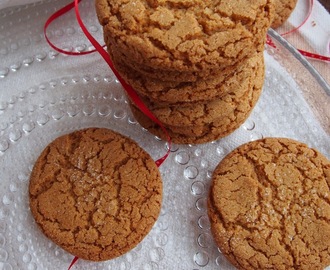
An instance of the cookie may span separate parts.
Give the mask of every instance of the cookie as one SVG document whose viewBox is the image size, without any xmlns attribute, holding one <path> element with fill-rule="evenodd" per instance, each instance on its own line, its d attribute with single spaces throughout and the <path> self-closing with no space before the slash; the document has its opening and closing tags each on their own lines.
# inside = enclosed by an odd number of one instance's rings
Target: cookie
<svg viewBox="0 0 330 270">
<path fill-rule="evenodd" d="M 32 214 L 41 231 L 50 239 L 65 250 L 78 257 L 86 260 L 99 261 L 108 260 L 120 256 L 135 247 L 149 232 L 153 226 L 160 212 L 162 197 L 162 182 L 159 170 L 152 158 L 132 140 L 111 130 L 102 128 L 88 128 L 58 137 L 45 148 L 37 160 L 33 168 L 30 179 L 29 190 L 30 206 Z"/>
<path fill-rule="evenodd" d="M 248 91 L 248 95 L 244 96 L 242 100 L 229 110 L 220 117 L 209 123 L 204 125 L 174 126 L 163 124 L 167 131 L 173 143 L 180 144 L 201 144 L 217 140 L 230 134 L 240 127 L 248 117 L 252 111 L 260 96 L 263 87 L 254 87 L 252 91 Z M 162 129 L 158 125 L 153 122 L 133 105 L 129 105 L 134 116 L 139 123 L 150 132 L 155 135 L 164 140 L 166 140 L 166 135 Z"/>
<path fill-rule="evenodd" d="M 218 66 L 214 68 L 208 69 L 202 69 L 198 71 L 179 71 L 174 69 L 166 70 L 157 69 L 142 65 L 137 63 L 133 63 L 126 55 L 126 54 L 119 51 L 111 45 L 107 45 L 108 52 L 112 59 L 115 65 L 116 69 L 122 70 L 124 74 L 135 74 L 132 76 L 137 77 L 147 78 L 147 81 L 150 80 L 165 84 L 164 86 L 169 83 L 172 84 L 179 85 L 183 83 L 192 83 L 205 80 L 214 79 L 218 80 L 222 77 L 225 77 L 229 74 L 233 72 L 249 59 L 251 57 L 245 57 L 239 62 L 235 64 L 221 67 Z"/>
<path fill-rule="evenodd" d="M 263 51 L 268 28 L 273 20 L 274 13 L 272 0 L 259 0 L 248 3 L 244 0 L 235 1 L 235 4 L 227 1 L 197 0 L 192 1 L 182 0 L 138 0 L 134 1 L 118 0 L 96 0 L 96 10 L 99 21 L 103 28 L 105 44 L 124 54 L 126 59 L 136 65 L 160 72 L 165 72 L 170 70 L 196 72 L 225 67 L 239 62 L 246 57 L 254 54 L 255 50 Z"/>
<path fill-rule="evenodd" d="M 273 21 L 271 25 L 272 28 L 277 28 L 281 26 L 289 17 L 295 8 L 297 3 L 297 0 L 274 0 L 275 13 Z"/>
<path fill-rule="evenodd" d="M 176 144 L 200 144 L 212 142 L 229 135 L 239 128 L 243 122 L 233 121 L 228 120 L 230 119 L 221 119 L 206 125 L 200 126 L 186 126 L 180 127 L 163 125 L 166 129 L 168 134 L 170 137 L 172 142 Z M 157 125 L 152 122 L 144 115 L 140 111 L 134 107 L 135 108 L 131 108 L 134 116 L 141 126 L 148 130 L 149 132 L 165 141 L 167 138 L 162 129 Z M 245 114 L 244 120 L 248 117 L 248 114 Z"/>
<path fill-rule="evenodd" d="M 166 125 L 183 127 L 181 126 L 199 126 L 208 124 L 217 119 L 226 117 L 231 118 L 234 111 L 250 111 L 250 106 L 246 109 L 242 109 L 247 104 L 251 104 L 252 92 L 255 88 L 259 90 L 263 84 L 264 78 L 264 67 L 260 66 L 260 68 L 240 82 L 236 81 L 233 83 L 225 81 L 218 92 L 227 92 L 221 97 L 208 101 L 191 103 L 191 102 L 165 106 L 158 103 L 153 103 L 147 98 L 142 99 L 146 105 L 158 119 L 161 122 Z"/>
<path fill-rule="evenodd" d="M 186 103 L 206 102 L 211 100 L 218 99 L 224 95 L 229 91 L 234 89 L 238 89 L 254 76 L 259 77 L 255 74 L 261 73 L 264 68 L 264 58 L 263 53 L 255 53 L 255 55 L 239 65 L 231 67 L 229 67 L 216 76 L 206 78 L 193 82 L 179 82 L 157 80 L 143 75 L 129 68 L 115 58 L 113 58 L 117 70 L 121 75 L 136 91 L 142 97 L 146 98 L 152 102 L 162 106 Z"/>
<path fill-rule="evenodd" d="M 208 199 L 208 213 L 211 225 L 211 231 L 214 238 L 221 251 L 233 265 L 239 269 L 323 269 L 330 264 L 330 162 L 327 158 L 317 151 L 300 142 L 285 138 L 266 138 L 242 145 L 225 157 L 219 164 L 214 171 Z"/>
</svg>

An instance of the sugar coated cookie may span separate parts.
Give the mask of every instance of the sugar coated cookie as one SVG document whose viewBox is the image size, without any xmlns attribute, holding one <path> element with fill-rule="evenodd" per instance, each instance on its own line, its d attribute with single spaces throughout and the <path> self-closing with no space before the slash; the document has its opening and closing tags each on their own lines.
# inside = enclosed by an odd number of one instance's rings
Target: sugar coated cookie
<svg viewBox="0 0 330 270">
<path fill-rule="evenodd" d="M 103 26 L 104 38 L 108 47 L 112 46 L 125 55 L 125 59 L 136 65 L 159 72 L 172 70 L 183 71 L 204 71 L 214 68 L 220 68 L 240 62 L 244 58 L 253 54 L 257 51 L 263 51 L 267 31 L 273 19 L 274 12 L 272 0 L 257 0 L 253 1 L 239 0 L 232 1 L 194 0 L 137 0 L 133 1 L 121 0 L 96 0 L 96 10 L 100 24 Z"/>
<path fill-rule="evenodd" d="M 264 77 L 258 75 L 264 71 L 264 56 L 262 52 L 254 55 L 238 65 L 234 66 L 230 66 L 226 69 L 221 71 L 218 75 L 198 80 L 194 82 L 180 82 L 168 81 L 166 76 L 164 76 L 164 80 L 159 80 L 148 77 L 123 65 L 123 63 L 114 59 L 114 64 L 116 64 L 117 71 L 121 73 L 122 77 L 134 88 L 139 95 L 148 99 L 152 102 L 156 103 L 161 106 L 176 104 L 189 103 L 193 106 L 197 102 L 204 102 L 220 98 L 227 93 L 236 89 L 240 90 L 250 79 L 264 83 Z"/>
<path fill-rule="evenodd" d="M 186 83 L 192 83 L 205 80 L 214 79 L 220 80 L 218 79 L 225 77 L 237 69 L 251 57 L 244 57 L 238 62 L 233 64 L 221 66 L 216 66 L 213 68 L 203 68 L 197 71 L 185 71 L 187 70 L 182 71 L 178 69 L 171 69 L 167 70 L 161 69 L 157 69 L 144 65 L 137 63 L 132 62 L 130 58 L 124 52 L 120 52 L 116 47 L 110 45 L 106 48 L 108 48 L 108 52 L 116 68 L 121 74 L 124 78 L 128 77 L 128 80 L 133 80 L 138 76 L 144 78 L 148 81 L 148 80 L 157 82 L 162 84 L 164 82 L 166 88 L 166 83 L 177 84 L 175 85 Z M 148 90 L 157 91 L 157 88 L 150 87 Z"/>
<path fill-rule="evenodd" d="M 223 112 L 220 117 L 209 123 L 202 125 L 173 126 L 164 124 L 163 125 L 167 130 L 172 142 L 178 144 L 199 144 L 206 143 L 217 140 L 230 134 L 240 127 L 248 117 L 252 111 L 260 96 L 262 89 L 260 88 L 252 88 L 248 93 L 241 101 L 234 106 Z M 131 111 L 138 122 L 151 133 L 165 140 L 166 140 L 166 135 L 162 129 L 158 125 L 153 122 L 138 109 L 133 105 L 131 105 Z"/>
<path fill-rule="evenodd" d="M 260 65 L 253 75 L 252 74 L 246 79 L 242 85 L 232 84 L 237 86 L 237 88 L 234 87 L 220 98 L 204 103 L 184 103 L 160 108 L 150 107 L 154 114 L 159 118 L 163 125 L 167 130 L 171 138 L 172 142 L 179 144 L 198 144 L 210 142 L 219 139 L 228 135 L 240 127 L 243 122 L 248 118 L 257 102 L 262 92 L 264 76 L 264 66 Z M 166 135 L 162 129 L 145 115 L 132 103 L 130 107 L 133 114 L 137 121 L 145 128 L 153 134 L 163 139 L 166 139 Z M 228 88 L 231 84 L 228 80 L 228 85 L 224 86 Z"/>
<path fill-rule="evenodd" d="M 216 168 L 213 174 L 208 201 L 208 213 L 211 224 L 211 230 L 215 240 L 223 254 L 237 269 L 286 269 L 317 269 L 321 270 L 330 264 L 330 162 L 324 155 L 302 143 L 291 139 L 281 138 L 266 138 L 242 145 L 225 157 Z"/>
<path fill-rule="evenodd" d="M 160 211 L 162 198 L 162 183 L 159 170 L 152 158 L 132 140 L 108 129 L 100 128 L 88 128 L 64 135 L 56 139 L 45 148 L 37 160 L 31 174 L 29 187 L 30 205 L 32 214 L 43 233 L 63 249 L 80 258 L 95 261 L 109 260 L 125 253 L 133 248 L 148 234 L 158 217 Z"/>
<path fill-rule="evenodd" d="M 178 104 L 170 105 L 160 105 L 159 103 L 151 102 L 148 98 L 144 98 L 144 102 L 146 105 L 160 121 L 166 125 L 175 126 L 199 126 L 208 124 L 220 118 L 228 118 L 232 119 L 236 113 L 244 112 L 249 112 L 251 107 L 250 104 L 255 104 L 255 102 L 251 102 L 253 94 L 250 92 L 259 90 L 263 84 L 264 78 L 264 65 L 260 65 L 254 72 L 248 73 L 246 77 L 238 82 L 234 80 L 228 80 L 219 87 L 218 92 L 223 92 L 222 97 L 202 102 L 197 102 L 193 103 L 189 102 L 182 102 Z"/>
</svg>

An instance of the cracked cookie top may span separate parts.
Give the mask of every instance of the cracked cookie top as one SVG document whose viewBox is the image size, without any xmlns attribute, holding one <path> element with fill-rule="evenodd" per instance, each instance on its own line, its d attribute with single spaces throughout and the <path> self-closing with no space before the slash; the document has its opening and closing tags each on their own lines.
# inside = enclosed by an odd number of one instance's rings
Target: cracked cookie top
<svg viewBox="0 0 330 270">
<path fill-rule="evenodd" d="M 37 160 L 31 174 L 29 187 L 30 207 L 34 218 L 44 234 L 64 249 L 77 257 L 88 260 L 97 261 L 107 260 L 121 255 L 133 248 L 148 234 L 159 215 L 162 197 L 162 182 L 158 168 L 152 158 L 132 140 L 110 130 L 102 128 L 88 128 L 64 135 L 56 139 L 45 148 Z"/>
<path fill-rule="evenodd" d="M 103 26 L 105 42 L 109 46 L 114 46 L 118 50 L 125 53 L 126 58 L 130 61 L 154 68 L 164 70 L 195 71 L 217 67 L 221 68 L 236 63 L 247 56 L 255 53 L 256 49 L 262 51 L 267 31 L 273 19 L 274 11 L 272 0 L 258 0 L 254 1 L 240 0 L 225 1 L 221 0 L 136 0 L 96 0 L 96 10 L 100 24 Z"/>
<path fill-rule="evenodd" d="M 208 202 L 208 211 L 211 223 L 211 229 L 216 242 L 225 256 L 239 269 L 323 269 L 330 264 L 330 161 L 317 151 L 302 143 L 290 139 L 280 138 L 267 138 L 245 144 L 232 152 L 222 160 L 214 172 Z"/>
</svg>

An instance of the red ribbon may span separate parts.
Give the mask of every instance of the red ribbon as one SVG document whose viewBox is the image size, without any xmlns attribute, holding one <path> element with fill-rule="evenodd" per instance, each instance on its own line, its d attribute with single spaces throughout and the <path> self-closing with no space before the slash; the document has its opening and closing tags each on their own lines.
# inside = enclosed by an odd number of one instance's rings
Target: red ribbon
<svg viewBox="0 0 330 270">
<path fill-rule="evenodd" d="M 297 49 L 303 56 L 316 60 L 324 61 L 326 62 L 330 62 L 330 57 L 314 53 L 309 52 L 304 50 L 298 49 Z M 281 36 L 284 36 L 292 33 L 300 29 L 307 21 L 310 17 L 313 9 L 314 1 L 315 0 L 309 0 L 309 7 L 308 12 L 305 18 L 301 23 L 300 25 L 289 31 L 281 34 Z M 276 46 L 272 40 L 268 35 L 266 43 L 270 46 L 274 48 L 276 48 Z M 330 44 L 328 44 L 329 45 L 330 47 Z"/>
<path fill-rule="evenodd" d="M 155 161 L 155 164 L 159 167 L 167 158 L 171 150 L 171 139 L 166 129 L 162 124 L 147 107 L 142 101 L 133 88 L 128 84 L 124 80 L 117 71 L 114 66 L 112 62 L 108 53 L 103 49 L 106 46 L 101 46 L 94 38 L 89 32 L 85 26 L 81 18 L 78 5 L 81 0 L 75 0 L 71 3 L 62 8 L 49 17 L 44 26 L 44 35 L 46 40 L 52 48 L 61 53 L 74 56 L 81 55 L 90 54 L 88 53 L 98 52 L 106 62 L 122 85 L 126 92 L 141 111 L 154 122 L 159 125 L 165 134 L 167 139 L 168 145 L 168 150 L 164 156 Z M 73 8 L 74 7 L 75 9 L 76 18 L 82 30 L 91 43 L 95 49 L 90 51 L 80 52 L 71 52 L 63 50 L 54 45 L 50 40 L 47 35 L 47 29 L 50 24 L 55 20 L 60 17 Z M 78 257 L 74 257 L 68 269 L 70 270 L 78 260 Z"/>
<path fill-rule="evenodd" d="M 63 15 L 69 11 L 75 6 L 75 2 L 72 2 L 59 10 L 50 16 L 44 25 L 44 35 L 46 40 L 51 47 L 57 51 L 64 54 L 69 55 L 83 55 L 95 52 L 97 51 L 95 49 L 90 51 L 80 52 L 71 52 L 63 50 L 52 43 L 48 37 L 46 31 L 49 25 L 55 20 Z M 78 3 L 82 1 L 80 0 L 78 0 Z"/>
<path fill-rule="evenodd" d="M 165 155 L 157 160 L 155 162 L 158 167 L 164 162 L 169 155 L 171 148 L 171 139 L 166 129 L 163 125 L 154 115 L 142 101 L 133 88 L 128 84 L 124 80 L 117 71 L 114 66 L 112 62 L 108 53 L 103 49 L 106 46 L 101 46 L 94 38 L 89 32 L 85 26 L 81 18 L 78 5 L 81 0 L 75 0 L 71 3 L 62 8 L 49 17 L 44 26 L 44 35 L 47 41 L 52 48 L 61 53 L 74 56 L 87 54 L 92 53 L 97 51 L 103 58 L 109 66 L 115 75 L 122 85 L 126 92 L 141 111 L 154 122 L 159 125 L 165 134 L 168 144 L 168 149 Z M 82 30 L 91 43 L 95 49 L 90 51 L 80 52 L 71 52 L 63 50 L 54 45 L 49 39 L 47 35 L 47 29 L 50 24 L 55 20 L 63 15 L 67 12 L 73 8 L 75 9 L 76 18 Z"/>
<path fill-rule="evenodd" d="M 80 0 L 75 0 L 75 11 L 77 20 L 81 28 L 86 36 L 98 52 L 103 58 L 107 63 L 117 78 L 120 82 L 127 93 L 133 101 L 144 114 L 154 122 L 159 125 L 165 134 L 167 138 L 168 145 L 168 149 L 165 155 L 159 159 L 155 161 L 155 162 L 158 167 L 165 161 L 169 154 L 171 149 L 171 139 L 166 129 L 163 125 L 154 115 L 149 109 L 142 101 L 134 89 L 128 84 L 122 78 L 115 68 L 111 60 L 109 55 L 103 48 L 94 38 L 89 32 L 82 21 L 80 16 L 78 4 Z"/>
<path fill-rule="evenodd" d="M 69 270 L 70 270 L 77 261 L 79 258 L 78 257 L 74 257 L 74 258 L 71 263 L 68 269 Z"/>
<path fill-rule="evenodd" d="M 329 62 L 330 62 L 330 57 L 325 56 L 317 54 L 302 50 L 298 49 L 297 49 L 300 53 L 306 57 L 322 61 Z"/>
</svg>

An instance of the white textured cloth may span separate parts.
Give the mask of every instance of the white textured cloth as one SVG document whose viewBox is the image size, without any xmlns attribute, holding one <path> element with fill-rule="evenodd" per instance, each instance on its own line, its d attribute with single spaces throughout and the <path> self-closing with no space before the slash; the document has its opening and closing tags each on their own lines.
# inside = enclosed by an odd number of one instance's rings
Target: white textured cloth
<svg viewBox="0 0 330 270">
<path fill-rule="evenodd" d="M 295 47 L 301 50 L 330 57 L 330 15 L 320 2 L 314 0 L 311 13 L 306 22 L 298 29 L 289 34 L 282 36 L 286 39 Z M 280 28 L 276 29 L 280 34 L 282 34 L 295 29 L 302 24 L 307 17 L 311 7 L 312 0 L 298 0 L 296 8 L 286 22 Z M 314 67 L 324 78 L 330 86 L 330 74 L 329 70 L 330 66 L 330 62 L 321 61 L 310 58 L 308 59 Z"/>
<path fill-rule="evenodd" d="M 329 49 L 330 35 L 330 15 L 327 11 L 318 1 L 314 1 L 313 8 L 310 16 L 306 22 L 303 26 L 299 28 L 299 34 L 301 34 L 309 45 L 313 48 L 320 54 L 326 55 L 330 55 Z M 288 20 L 288 23 L 295 27 L 299 26 L 306 17 L 308 13 L 310 6 L 310 0 L 300 0 L 297 2 L 297 6 L 292 14 Z M 294 36 L 294 33 L 290 34 Z"/>
</svg>

